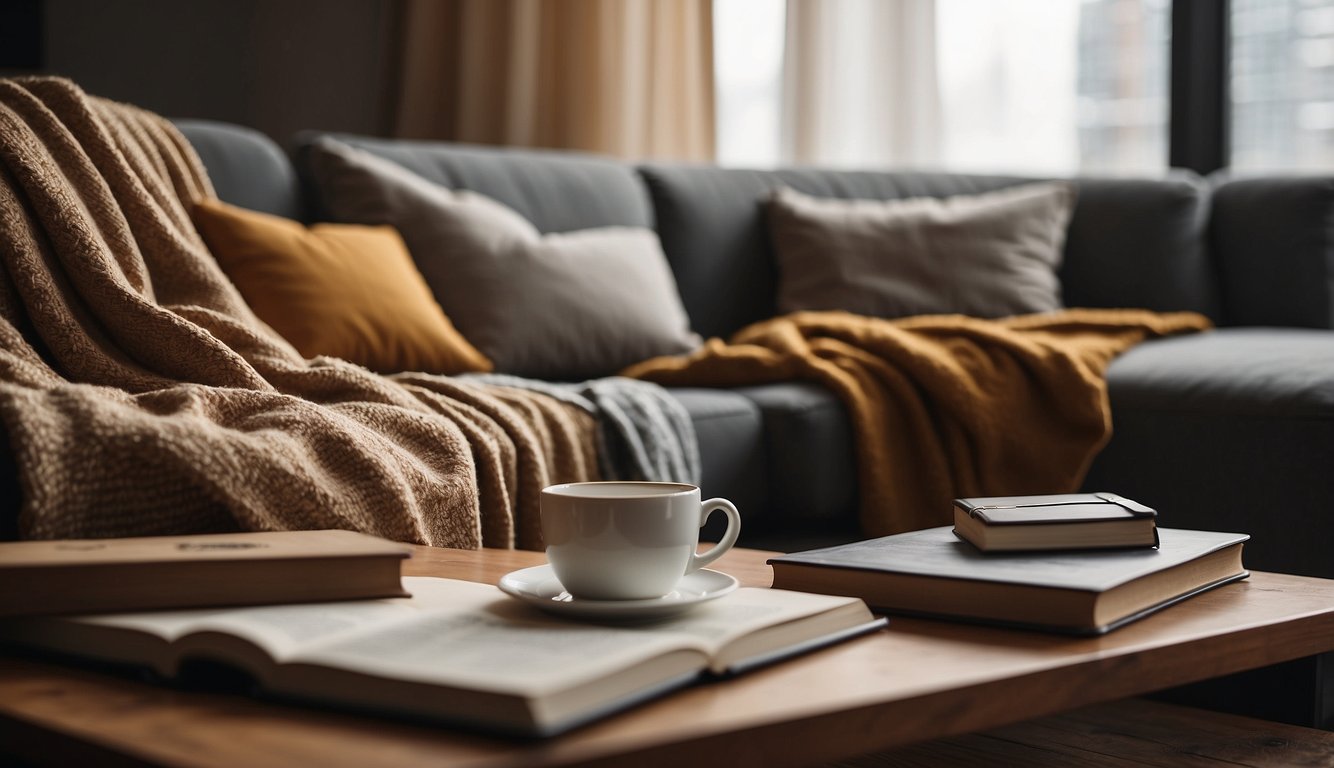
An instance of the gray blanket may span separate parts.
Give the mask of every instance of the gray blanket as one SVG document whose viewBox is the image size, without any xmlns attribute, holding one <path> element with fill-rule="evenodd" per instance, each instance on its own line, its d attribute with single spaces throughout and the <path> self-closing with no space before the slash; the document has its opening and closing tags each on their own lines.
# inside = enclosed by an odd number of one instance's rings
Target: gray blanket
<svg viewBox="0 0 1334 768">
<path fill-rule="evenodd" d="M 576 405 L 594 415 L 598 422 L 598 453 L 600 469 L 604 479 L 667 481 L 696 484 L 700 483 L 700 461 L 697 440 L 692 421 L 686 409 L 662 387 L 653 383 L 620 377 L 601 378 L 580 383 L 554 383 L 501 374 L 464 374 L 457 379 L 540 392 Z"/>
</svg>

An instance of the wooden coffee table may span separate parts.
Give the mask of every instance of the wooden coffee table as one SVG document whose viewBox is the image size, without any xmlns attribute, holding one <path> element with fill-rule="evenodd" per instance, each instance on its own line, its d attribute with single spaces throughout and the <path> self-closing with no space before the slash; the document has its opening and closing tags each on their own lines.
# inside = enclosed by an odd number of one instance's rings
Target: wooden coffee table
<svg viewBox="0 0 1334 768">
<path fill-rule="evenodd" d="M 68 764 L 89 760 L 220 766 L 284 764 L 375 766 L 438 764 L 477 766 L 595 764 L 674 765 L 806 765 L 995 727 L 1334 650 L 1334 581 L 1257 572 L 1248 580 L 1207 593 L 1101 638 L 1073 638 L 898 617 L 887 630 L 732 680 L 696 686 L 550 741 L 510 741 L 434 726 L 288 706 L 235 695 L 181 691 L 110 674 L 24 658 L 0 656 L 0 750 L 31 762 Z M 404 568 L 407 574 L 444 576 L 494 583 L 507 571 L 543 562 L 541 553 L 420 548 Z M 734 550 L 715 565 L 752 586 L 767 586 L 771 579 L 764 551 Z"/>
</svg>

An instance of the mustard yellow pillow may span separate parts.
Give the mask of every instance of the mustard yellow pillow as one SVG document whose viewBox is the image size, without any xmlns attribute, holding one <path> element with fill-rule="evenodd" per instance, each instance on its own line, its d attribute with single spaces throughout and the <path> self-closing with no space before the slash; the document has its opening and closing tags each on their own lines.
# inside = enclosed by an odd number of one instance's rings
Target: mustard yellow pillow
<svg viewBox="0 0 1334 768">
<path fill-rule="evenodd" d="M 298 222 L 209 200 L 195 205 L 193 219 L 210 250 L 256 314 L 308 357 L 323 355 L 341 358 L 380 372 L 416 371 L 445 374 L 492 370 L 492 363 L 460 334 L 438 306 L 397 231 L 391 227 L 318 223 L 308 228 Z"/>
</svg>

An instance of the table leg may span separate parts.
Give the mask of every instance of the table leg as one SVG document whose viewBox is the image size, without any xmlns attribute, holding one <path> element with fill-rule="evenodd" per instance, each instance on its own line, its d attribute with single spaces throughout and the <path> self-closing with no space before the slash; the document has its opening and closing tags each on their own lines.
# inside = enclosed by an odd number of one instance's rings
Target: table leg
<svg viewBox="0 0 1334 768">
<path fill-rule="evenodd" d="M 1334 732 L 1334 653 L 1325 653 L 1288 662 L 1163 691 L 1149 696 L 1154 699 Z"/>
</svg>

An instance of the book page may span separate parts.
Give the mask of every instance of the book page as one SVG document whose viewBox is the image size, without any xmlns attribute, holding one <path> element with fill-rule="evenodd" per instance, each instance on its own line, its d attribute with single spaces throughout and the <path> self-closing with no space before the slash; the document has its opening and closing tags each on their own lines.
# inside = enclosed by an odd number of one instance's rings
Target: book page
<svg viewBox="0 0 1334 768">
<path fill-rule="evenodd" d="M 440 579 L 404 578 L 404 585 L 413 595 L 407 598 L 194 610 L 133 613 L 78 617 L 68 621 L 142 632 L 170 641 L 179 641 L 192 634 L 215 632 L 236 636 L 256 645 L 272 658 L 281 661 L 302 648 L 357 633 L 369 627 L 382 627 L 400 621 L 410 621 L 428 611 L 444 609 L 466 611 L 493 599 L 497 589 L 486 585 Z"/>
<path fill-rule="evenodd" d="M 407 622 L 396 623 L 325 642 L 292 656 L 292 662 L 346 669 L 374 676 L 534 696 L 607 675 L 675 651 L 694 650 L 698 669 L 706 666 L 706 652 L 699 640 L 678 634 L 647 631 L 643 628 L 589 623 L 542 615 L 493 589 L 490 602 L 474 610 L 435 609 Z"/>
<path fill-rule="evenodd" d="M 180 615 L 172 619 L 160 620 L 151 614 L 126 614 L 122 623 L 118 617 L 67 617 L 43 616 L 8 619 L 0 623 L 0 641 L 65 654 L 111 662 L 131 664 L 150 668 L 165 676 L 170 674 L 169 656 L 172 643 L 196 617 Z"/>
<path fill-rule="evenodd" d="M 536 695 L 604 675 L 676 651 L 694 651 L 699 657 L 699 668 L 707 667 L 707 657 L 736 639 L 766 628 L 819 614 L 856 599 L 759 589 L 742 589 L 678 617 L 642 624 L 602 624 L 546 615 L 504 595 L 495 586 L 439 578 L 406 577 L 403 584 L 414 596 L 381 600 L 109 615 L 72 620 L 140 631 L 189 645 L 192 637 L 212 632 L 238 637 L 260 648 L 275 661 L 337 667 L 376 676 Z"/>
<path fill-rule="evenodd" d="M 169 611 L 113 614 L 82 616 L 67 618 L 50 617 L 37 620 L 55 623 L 71 623 L 138 631 L 171 642 L 189 632 L 191 628 L 208 619 L 215 614 L 217 610 L 183 610 L 181 611 Z"/>
<path fill-rule="evenodd" d="M 668 633 L 695 638 L 706 645 L 711 655 L 719 652 L 731 642 L 766 628 L 825 613 L 845 605 L 860 603 L 860 599 L 762 588 L 741 588 L 724 597 L 701 606 L 683 615 L 646 628 L 658 633 Z"/>
<path fill-rule="evenodd" d="M 471 611 L 434 610 L 416 619 L 326 642 L 292 657 L 296 662 L 346 668 L 381 676 L 532 694 L 604 675 L 675 650 L 689 649 L 700 653 L 700 664 L 733 641 L 771 627 L 787 624 L 862 601 L 858 599 L 752 588 L 742 589 L 676 617 L 648 623 L 628 624 L 598 623 L 544 615 L 492 590 L 493 600 Z M 811 637 L 820 636 L 826 629 L 812 626 Z M 404 582 L 415 593 L 418 586 Z"/>
</svg>

